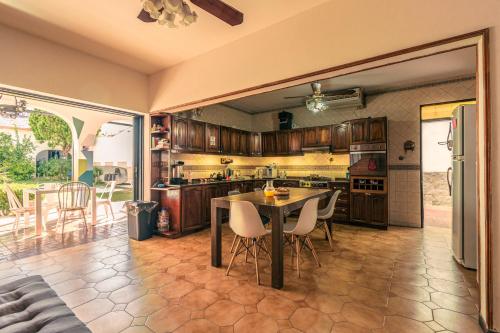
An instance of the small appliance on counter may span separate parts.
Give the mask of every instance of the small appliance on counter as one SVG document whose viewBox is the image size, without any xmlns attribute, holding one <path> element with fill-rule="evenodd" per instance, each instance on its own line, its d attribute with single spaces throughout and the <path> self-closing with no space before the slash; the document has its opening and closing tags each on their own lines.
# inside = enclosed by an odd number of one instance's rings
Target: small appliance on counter
<svg viewBox="0 0 500 333">
<path fill-rule="evenodd" d="M 299 180 L 299 186 L 303 188 L 328 188 L 328 182 L 332 180 L 331 179 L 327 177 L 322 177 L 318 175 L 311 175 L 309 176 Z"/>
<path fill-rule="evenodd" d="M 278 176 L 278 169 L 276 164 L 274 163 L 270 165 L 269 165 L 264 168 L 264 173 L 263 178 L 277 178 Z"/>
<path fill-rule="evenodd" d="M 176 161 L 175 160 L 171 167 L 172 169 L 172 178 L 171 178 L 169 183 L 172 185 L 179 185 L 186 184 L 189 182 L 185 179 L 184 178 L 184 174 L 183 170 L 184 162 L 179 160 Z"/>
</svg>

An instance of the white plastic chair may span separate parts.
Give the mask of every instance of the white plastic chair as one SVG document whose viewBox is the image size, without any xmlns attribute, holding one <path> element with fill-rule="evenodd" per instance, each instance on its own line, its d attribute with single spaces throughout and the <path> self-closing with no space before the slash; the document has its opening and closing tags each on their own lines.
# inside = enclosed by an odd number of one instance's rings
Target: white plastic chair
<svg viewBox="0 0 500 333">
<path fill-rule="evenodd" d="M 316 228 L 319 229 L 323 228 L 329 243 L 331 249 L 333 250 L 333 243 L 331 234 L 329 226 L 327 221 L 332 218 L 335 210 L 335 206 L 339 196 L 342 190 L 337 190 L 330 199 L 329 203 L 328 203 L 327 207 L 318 210 L 318 215 L 317 219 Z"/>
<path fill-rule="evenodd" d="M 272 232 L 264 228 L 261 219 L 255 206 L 250 201 L 234 201 L 236 202 L 231 202 L 229 226 L 236 235 L 237 243 L 225 275 L 229 275 L 230 270 L 236 256 L 245 252 L 245 262 L 248 254 L 254 257 L 257 279 L 257 283 L 259 286 L 260 282 L 258 263 L 258 256 L 261 249 L 267 254 L 269 259 L 271 259 L 271 257 L 266 244 L 265 236 L 270 234 Z"/>
<path fill-rule="evenodd" d="M 290 223 L 284 224 L 284 232 L 285 236 L 292 247 L 292 262 L 294 251 L 296 255 L 296 265 L 298 274 L 300 278 L 300 255 L 301 251 L 304 246 L 308 247 L 312 253 L 319 268 L 320 267 L 319 258 L 310 239 L 309 235 L 315 228 L 318 215 L 318 206 L 319 198 L 315 198 L 307 201 L 304 205 L 299 216 L 297 223 Z"/>
<path fill-rule="evenodd" d="M 104 205 L 106 217 L 108 217 L 108 209 L 110 210 L 112 217 L 113 221 L 115 219 L 113 210 L 112 205 L 112 197 L 116 187 L 116 181 L 108 181 L 103 191 L 100 196 L 97 200 L 96 203 L 97 207 L 101 206 L 99 205 Z M 107 194 L 105 198 L 104 197 L 105 194 Z"/>
</svg>

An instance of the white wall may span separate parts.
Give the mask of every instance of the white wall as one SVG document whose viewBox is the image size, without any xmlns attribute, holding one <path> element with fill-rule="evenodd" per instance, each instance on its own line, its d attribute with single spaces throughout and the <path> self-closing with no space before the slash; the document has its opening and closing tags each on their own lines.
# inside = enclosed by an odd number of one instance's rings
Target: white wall
<svg viewBox="0 0 500 333">
<path fill-rule="evenodd" d="M 446 172 L 451 165 L 451 151 L 448 150 L 447 146 L 438 144 L 438 142 L 446 142 L 449 130 L 450 120 L 441 120 L 437 121 L 427 121 L 422 123 L 422 172 Z"/>
</svg>

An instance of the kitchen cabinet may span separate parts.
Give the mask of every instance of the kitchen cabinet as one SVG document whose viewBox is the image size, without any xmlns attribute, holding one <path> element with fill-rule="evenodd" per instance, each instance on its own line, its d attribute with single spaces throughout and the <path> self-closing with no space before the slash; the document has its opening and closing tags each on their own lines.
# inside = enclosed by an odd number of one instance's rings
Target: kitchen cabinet
<svg viewBox="0 0 500 333">
<path fill-rule="evenodd" d="M 290 131 L 289 136 L 288 154 L 292 155 L 299 154 L 303 154 L 302 149 L 303 133 L 302 129 L 296 129 L 298 130 L 294 130 Z"/>
<path fill-rule="evenodd" d="M 299 180 L 278 179 L 277 180 L 276 178 L 273 182 L 273 186 L 276 188 L 281 187 L 287 187 L 298 188 L 299 186 Z"/>
<path fill-rule="evenodd" d="M 205 136 L 205 123 L 189 119 L 188 122 L 188 150 L 192 152 L 204 152 Z"/>
<path fill-rule="evenodd" d="M 206 225 L 210 224 L 211 220 L 211 199 L 214 198 L 222 196 L 221 193 L 221 189 L 219 185 L 213 184 L 215 185 L 210 185 L 202 186 L 203 200 L 203 208 L 204 216 L 203 220 Z"/>
<path fill-rule="evenodd" d="M 387 141 L 386 134 L 386 129 L 387 119 L 384 117 L 380 118 L 370 118 L 368 124 L 368 141 L 371 143 L 376 143 L 385 142 Z"/>
<path fill-rule="evenodd" d="M 207 122 L 205 129 L 205 152 L 210 153 L 219 153 L 220 151 L 220 128 L 218 125 L 208 124 Z"/>
<path fill-rule="evenodd" d="M 304 148 L 311 148 L 323 146 L 331 146 L 331 126 L 320 126 L 316 127 L 307 128 L 303 129 L 303 140 L 302 144 Z"/>
<path fill-rule="evenodd" d="M 231 129 L 230 138 L 231 146 L 230 151 L 231 155 L 239 155 L 240 151 L 240 131 L 236 129 Z"/>
<path fill-rule="evenodd" d="M 253 132 L 249 134 L 249 155 L 254 156 L 260 156 L 262 155 L 261 138 L 261 134 L 259 133 Z"/>
<path fill-rule="evenodd" d="M 224 126 L 220 126 L 220 152 L 223 154 L 230 154 L 231 152 L 231 128 L 226 127 Z"/>
<path fill-rule="evenodd" d="M 203 190 L 201 186 L 190 186 L 188 187 L 183 187 L 181 190 L 181 196 L 182 232 L 183 232 L 203 227 L 205 223 L 203 219 L 204 217 L 203 202 Z"/>
<path fill-rule="evenodd" d="M 275 150 L 276 155 L 288 155 L 289 153 L 289 148 L 290 132 L 288 131 L 277 131 L 276 134 L 276 152 Z"/>
<path fill-rule="evenodd" d="M 239 146 L 239 155 L 245 155 L 243 156 L 249 155 L 249 133 L 245 131 L 240 131 Z"/>
<path fill-rule="evenodd" d="M 266 181 L 264 180 L 255 180 L 253 183 L 254 190 L 255 188 L 259 188 L 263 189 L 263 188 L 266 183 Z"/>
<path fill-rule="evenodd" d="M 352 120 L 350 121 L 351 125 L 351 144 L 361 144 L 378 143 L 382 143 L 387 141 L 387 117 L 380 117 L 378 118 L 369 118 Z"/>
<path fill-rule="evenodd" d="M 332 218 L 333 222 L 348 222 L 350 215 L 349 211 L 350 207 L 350 188 L 348 182 L 330 182 L 329 187 L 332 191 L 334 193 L 338 190 L 342 191 L 339 196 L 335 205 L 334 213 Z"/>
<path fill-rule="evenodd" d="M 261 134 L 262 146 L 262 155 L 265 156 L 272 156 L 276 154 L 276 132 L 265 132 Z"/>
<path fill-rule="evenodd" d="M 172 120 L 172 135 L 171 139 L 172 143 L 172 149 L 182 151 L 187 150 L 188 146 L 188 120 L 186 119 L 174 117 Z"/>
<path fill-rule="evenodd" d="M 345 123 L 344 124 L 334 125 L 332 128 L 332 153 L 343 153 L 349 151 L 349 124 Z"/>
<path fill-rule="evenodd" d="M 351 192 L 351 199 L 350 212 L 351 221 L 376 226 L 387 228 L 388 222 L 388 213 L 387 194 L 377 194 L 357 192 Z"/>
</svg>

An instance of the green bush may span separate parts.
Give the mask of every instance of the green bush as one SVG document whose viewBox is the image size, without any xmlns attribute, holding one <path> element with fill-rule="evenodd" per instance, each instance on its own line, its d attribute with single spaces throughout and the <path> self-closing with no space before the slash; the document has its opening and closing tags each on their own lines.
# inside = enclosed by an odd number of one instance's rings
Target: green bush
<svg viewBox="0 0 500 333">
<path fill-rule="evenodd" d="M 42 161 L 38 164 L 37 169 L 37 176 L 40 177 L 53 178 L 51 179 L 63 180 L 67 179 L 71 172 L 72 168 L 72 161 L 69 159 L 51 159 Z"/>
<path fill-rule="evenodd" d="M 34 164 L 32 160 L 32 155 L 35 149 L 34 145 L 27 135 L 20 139 L 17 130 L 14 137 L 5 133 L 0 133 L 0 172 L 4 173 L 9 179 L 16 181 L 22 181 L 31 179 L 33 177 L 35 170 Z"/>
</svg>

